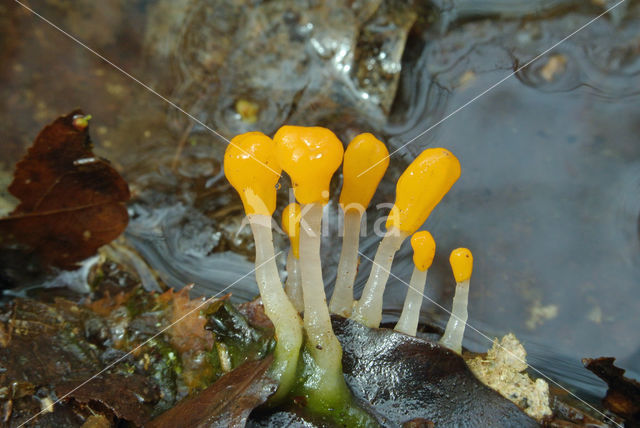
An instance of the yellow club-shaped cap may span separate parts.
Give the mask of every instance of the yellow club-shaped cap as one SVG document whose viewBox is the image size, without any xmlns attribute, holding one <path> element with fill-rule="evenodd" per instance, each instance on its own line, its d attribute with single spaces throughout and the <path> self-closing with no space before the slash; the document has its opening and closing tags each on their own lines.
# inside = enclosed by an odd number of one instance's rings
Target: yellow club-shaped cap
<svg viewBox="0 0 640 428">
<path fill-rule="evenodd" d="M 341 142 L 331 130 L 319 127 L 283 126 L 277 132 L 274 137 L 277 159 L 279 163 L 292 179 L 295 197 L 301 204 L 320 203 L 327 203 L 329 195 L 329 183 L 334 173 L 341 164 L 344 150 Z"/>
<path fill-rule="evenodd" d="M 463 282 L 469 280 L 472 274 L 473 264 L 473 258 L 472 254 L 470 250 L 466 248 L 458 248 L 453 250 L 450 256 L 450 262 L 455 279 L 457 283 Z"/>
<path fill-rule="evenodd" d="M 247 215 L 256 214 L 272 216 L 276 206 L 276 185 L 280 177 L 281 169 L 276 159 L 275 145 L 271 138 L 260 132 L 249 132 L 237 136 L 232 139 L 226 150 L 224 158 L 224 172 L 226 177 L 239 194 L 241 198 Z"/>
<path fill-rule="evenodd" d="M 415 232 L 425 221 L 431 212 L 458 179 L 461 171 L 460 164 L 457 158 L 449 151 L 443 148 L 431 148 L 424 151 L 413 161 L 399 178 L 396 188 L 396 199 L 386 224 L 388 230 L 394 227 L 408 234 Z"/>
<path fill-rule="evenodd" d="M 292 252 L 295 258 L 299 258 L 299 250 L 300 228 L 301 209 L 299 204 L 295 203 L 292 203 L 284 208 L 282 215 L 282 225 L 284 230 L 290 238 Z"/>
<path fill-rule="evenodd" d="M 363 133 L 355 137 L 349 144 L 344 154 L 343 171 L 344 181 L 340 197 L 340 203 L 344 211 L 351 209 L 365 210 L 369 204 L 377 187 L 386 171 L 389 164 L 389 153 L 384 143 L 377 139 L 371 133 Z"/>
<path fill-rule="evenodd" d="M 435 254 L 436 244 L 431 234 L 427 231 L 419 231 L 412 235 L 410 242 L 414 252 L 413 259 L 416 268 L 422 271 L 426 271 L 432 264 Z"/>
</svg>

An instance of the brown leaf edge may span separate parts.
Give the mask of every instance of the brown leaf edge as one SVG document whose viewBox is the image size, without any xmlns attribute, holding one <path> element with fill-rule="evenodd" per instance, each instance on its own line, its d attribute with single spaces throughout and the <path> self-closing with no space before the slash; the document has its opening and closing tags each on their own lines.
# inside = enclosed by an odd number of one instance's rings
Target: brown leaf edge
<svg viewBox="0 0 640 428">
<path fill-rule="evenodd" d="M 609 387 L 606 395 L 603 400 L 603 404 L 607 409 L 624 418 L 627 426 L 640 426 L 640 383 L 624 376 L 625 370 L 614 365 L 615 358 L 609 357 L 594 358 L 596 359 L 584 358 L 582 361 L 585 367 L 607 383 Z"/>
<path fill-rule="evenodd" d="M 244 427 L 251 411 L 266 401 L 268 397 L 274 393 L 277 387 L 277 382 L 265 374 L 273 361 L 273 356 L 269 355 L 265 359 L 246 362 L 220 378 L 212 385 L 193 397 L 184 400 L 145 425 L 146 428 L 204 427 Z"/>
</svg>

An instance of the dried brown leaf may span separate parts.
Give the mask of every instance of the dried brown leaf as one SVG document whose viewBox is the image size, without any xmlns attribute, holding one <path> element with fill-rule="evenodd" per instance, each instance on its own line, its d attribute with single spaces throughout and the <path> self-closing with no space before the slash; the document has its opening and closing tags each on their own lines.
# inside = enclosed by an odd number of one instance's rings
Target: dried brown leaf
<svg viewBox="0 0 640 428">
<path fill-rule="evenodd" d="M 85 116 L 79 109 L 57 119 L 41 131 L 26 155 L 17 165 L 9 191 L 20 200 L 20 204 L 8 217 L 0 219 L 0 245 L 7 247 L 18 246 L 36 254 L 41 262 L 68 269 L 74 268 L 76 263 L 93 255 L 100 246 L 110 242 L 122 233 L 128 222 L 128 215 L 124 203 L 131 197 L 127 183 L 108 162 L 94 155 L 87 127 L 78 125 L 76 118 Z"/>
</svg>

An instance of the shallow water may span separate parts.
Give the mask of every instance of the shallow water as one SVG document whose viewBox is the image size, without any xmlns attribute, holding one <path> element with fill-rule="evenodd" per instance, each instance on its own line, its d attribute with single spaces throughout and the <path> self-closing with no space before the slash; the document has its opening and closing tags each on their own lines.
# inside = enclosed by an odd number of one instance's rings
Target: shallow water
<svg viewBox="0 0 640 428">
<path fill-rule="evenodd" d="M 475 265 L 470 294 L 470 324 L 490 337 L 512 331 L 527 345 L 533 366 L 574 386 L 597 394 L 599 384 L 580 371 L 580 357 L 615 355 L 621 366 L 640 373 L 640 262 L 638 218 L 640 201 L 640 3 L 630 0 L 557 47 L 554 51 L 469 104 L 465 104 L 603 11 L 603 5 L 568 1 L 514 1 L 506 11 L 504 1 L 453 1 L 454 8 L 439 8 L 428 4 L 402 9 L 394 2 L 358 4 L 337 14 L 330 3 L 306 9 L 297 3 L 227 1 L 214 7 L 204 1 L 112 2 L 79 2 L 70 10 L 60 1 L 32 7 L 226 137 L 254 128 L 272 133 L 282 122 L 329 125 L 346 141 L 358 131 L 376 131 L 394 149 L 433 127 L 392 157 L 391 168 L 373 203 L 392 202 L 394 181 L 408 161 L 427 146 L 445 146 L 461 159 L 463 176 L 425 224 L 439 244 L 434 265 L 430 272 L 426 296 L 448 309 L 453 285 L 447 261 L 450 250 L 463 245 L 474 251 Z M 8 171 L 44 124 L 77 106 L 93 114 L 92 132 L 98 152 L 111 160 L 129 180 L 136 197 L 126 238 L 170 286 L 196 282 L 195 292 L 210 295 L 237 281 L 230 290 L 239 299 L 249 299 L 258 292 L 250 271 L 251 240 L 246 229 L 237 235 L 242 213 L 236 197 L 218 173 L 225 142 L 172 107 L 16 4 L 0 5 L 1 168 Z M 392 278 L 385 298 L 386 320 L 395 320 L 407 287 Z M 336 270 L 339 239 L 324 241 L 325 281 L 331 285 Z M 247 99 L 258 105 L 257 123 L 247 124 L 234 108 L 238 99 Z M 407 282 L 411 273 L 410 249 L 404 244 L 392 271 Z M 446 314 L 426 300 L 422 320 L 445 325 Z M 484 337 L 468 329 L 466 345 L 478 351 L 490 346 Z M 362 243 L 364 253 L 372 258 L 377 240 L 370 234 Z M 332 231 L 337 228 L 335 203 L 326 208 Z M 371 265 L 363 260 L 357 282 L 362 286 Z M 368 231 L 385 211 L 371 210 Z M 286 251 L 286 242 L 279 236 L 275 244 Z M 282 206 L 287 197 L 283 180 Z"/>
</svg>

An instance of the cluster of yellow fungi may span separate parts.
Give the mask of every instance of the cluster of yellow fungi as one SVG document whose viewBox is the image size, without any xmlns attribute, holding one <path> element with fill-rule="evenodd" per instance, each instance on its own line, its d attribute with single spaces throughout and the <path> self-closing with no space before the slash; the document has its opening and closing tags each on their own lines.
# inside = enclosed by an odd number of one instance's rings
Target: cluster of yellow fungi
<svg viewBox="0 0 640 428">
<path fill-rule="evenodd" d="M 315 369 L 313 390 L 325 405 L 337 391 L 347 390 L 341 370 L 342 350 L 332 328 L 330 313 L 351 318 L 369 327 L 379 327 L 382 316 L 382 299 L 394 256 L 406 238 L 411 237 L 415 267 L 401 315 L 395 330 L 410 335 L 416 334 L 427 273 L 435 254 L 435 241 L 428 231 L 418 231 L 432 211 L 460 176 L 459 160 L 445 148 L 429 148 L 422 152 L 408 167 L 397 182 L 395 203 L 387 219 L 385 235 L 379 245 L 370 274 L 360 300 L 354 301 L 353 286 L 358 266 L 360 225 L 362 217 L 387 169 L 389 154 L 386 145 L 367 132 L 352 139 L 345 152 L 342 143 L 332 131 L 318 127 L 282 126 L 272 139 L 261 132 L 250 132 L 234 137 L 224 154 L 224 173 L 240 196 L 253 233 L 256 248 L 255 273 L 266 314 L 273 323 L 277 340 L 272 373 L 280 383 L 275 399 L 283 397 L 293 387 L 300 360 Z M 322 276 L 320 250 L 323 206 L 328 202 L 330 180 L 341 165 L 344 179 L 339 201 L 344 215 L 343 243 L 333 295 L 328 306 Z M 452 252 L 450 260 L 457 284 L 451 316 L 441 343 L 459 353 L 466 323 L 468 291 L 473 259 L 469 250 L 460 247 Z M 290 176 L 296 201 L 284 209 L 281 222 L 292 243 L 286 263 L 287 281 L 283 288 L 276 262 L 271 223 L 276 206 L 276 190 L 282 169 Z"/>
</svg>

